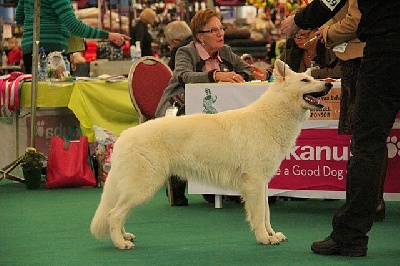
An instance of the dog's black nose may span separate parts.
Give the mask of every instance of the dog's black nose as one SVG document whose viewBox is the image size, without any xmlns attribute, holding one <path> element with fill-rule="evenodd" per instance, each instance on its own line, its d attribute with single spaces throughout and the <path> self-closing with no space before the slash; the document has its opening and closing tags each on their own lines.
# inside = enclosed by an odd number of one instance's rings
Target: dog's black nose
<svg viewBox="0 0 400 266">
<path fill-rule="evenodd" d="M 331 89 L 333 85 L 332 83 L 328 82 L 326 82 L 325 85 L 326 89 Z"/>
</svg>

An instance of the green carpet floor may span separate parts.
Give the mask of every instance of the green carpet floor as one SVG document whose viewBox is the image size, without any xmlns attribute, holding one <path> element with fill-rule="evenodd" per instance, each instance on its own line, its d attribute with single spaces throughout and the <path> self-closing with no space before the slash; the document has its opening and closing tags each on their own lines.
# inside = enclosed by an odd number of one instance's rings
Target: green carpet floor
<svg viewBox="0 0 400 266">
<path fill-rule="evenodd" d="M 323 238 L 329 234 L 332 215 L 337 208 L 342 205 L 343 201 L 326 201 L 313 199 L 302 201 L 279 201 L 271 206 L 272 226 L 277 231 L 281 231 L 288 237 L 288 241 L 275 246 L 265 246 L 258 244 L 245 219 L 243 205 L 232 202 L 224 202 L 224 209 L 214 209 L 213 205 L 205 202 L 200 195 L 189 195 L 189 207 L 170 207 L 165 196 L 165 190 L 160 191 L 152 201 L 137 208 L 127 220 L 126 229 L 137 236 L 136 247 L 132 250 L 117 250 L 110 240 L 98 241 L 91 236 L 89 229 L 90 222 L 99 201 L 102 190 L 97 188 L 81 189 L 65 189 L 28 191 L 23 185 L 4 180 L 0 184 L 0 265 L 400 265 L 400 202 L 387 202 L 387 220 L 375 224 L 370 234 L 369 256 L 360 258 L 315 255 L 310 250 L 310 245 L 314 240 Z"/>
</svg>

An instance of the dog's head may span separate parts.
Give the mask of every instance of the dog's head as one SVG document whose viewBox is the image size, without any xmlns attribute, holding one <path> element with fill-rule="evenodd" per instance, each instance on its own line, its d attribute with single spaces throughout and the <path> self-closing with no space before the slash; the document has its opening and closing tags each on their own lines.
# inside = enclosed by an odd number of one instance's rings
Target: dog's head
<svg viewBox="0 0 400 266">
<path fill-rule="evenodd" d="M 302 73 L 297 73 L 293 71 L 281 60 L 277 59 L 274 68 L 274 72 L 275 82 L 280 84 L 279 89 L 287 90 L 287 95 L 291 95 L 289 100 L 300 101 L 301 106 L 305 109 L 312 110 L 317 110 L 322 108 L 326 106 L 325 102 L 319 98 L 328 94 L 332 86 L 331 82 L 316 80 L 306 72 Z"/>
</svg>

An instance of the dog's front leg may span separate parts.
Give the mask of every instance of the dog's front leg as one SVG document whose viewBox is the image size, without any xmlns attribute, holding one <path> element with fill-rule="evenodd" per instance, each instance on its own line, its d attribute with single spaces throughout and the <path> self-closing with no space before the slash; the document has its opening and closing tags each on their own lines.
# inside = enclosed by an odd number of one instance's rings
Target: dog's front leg
<svg viewBox="0 0 400 266">
<path fill-rule="evenodd" d="M 271 227 L 269 217 L 269 209 L 267 199 L 267 189 L 263 178 L 261 177 L 251 176 L 247 174 L 244 178 L 244 182 L 242 183 L 241 192 L 245 203 L 245 207 L 247 214 L 247 219 L 250 223 L 252 230 L 254 230 L 257 241 L 263 244 L 278 244 L 287 238 L 281 233 L 275 233 Z"/>
<path fill-rule="evenodd" d="M 279 241 L 280 242 L 287 240 L 286 236 L 283 233 L 279 232 L 275 232 L 272 228 L 270 221 L 270 211 L 268 201 L 268 187 L 266 184 L 265 189 L 265 224 L 266 230 L 270 236 L 272 236 L 276 237 Z"/>
</svg>

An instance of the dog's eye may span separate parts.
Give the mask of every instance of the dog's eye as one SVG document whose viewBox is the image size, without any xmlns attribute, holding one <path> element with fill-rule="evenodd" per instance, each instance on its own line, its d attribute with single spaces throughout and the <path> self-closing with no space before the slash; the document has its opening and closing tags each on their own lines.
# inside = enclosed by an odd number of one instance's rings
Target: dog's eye
<svg viewBox="0 0 400 266">
<path fill-rule="evenodd" d="M 300 81 L 304 82 L 309 82 L 309 80 L 305 78 Z"/>
</svg>

